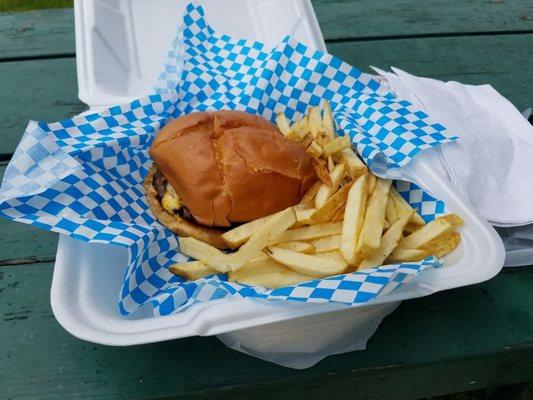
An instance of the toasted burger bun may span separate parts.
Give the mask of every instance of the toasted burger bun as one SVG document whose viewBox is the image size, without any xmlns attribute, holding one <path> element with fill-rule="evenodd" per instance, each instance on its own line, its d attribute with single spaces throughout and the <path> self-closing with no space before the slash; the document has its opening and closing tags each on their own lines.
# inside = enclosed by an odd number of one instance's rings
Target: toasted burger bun
<svg viewBox="0 0 533 400">
<path fill-rule="evenodd" d="M 152 183 L 154 175 L 158 167 L 152 166 L 144 180 L 144 187 L 150 208 L 157 220 L 177 235 L 193 237 L 204 242 L 221 249 L 229 248 L 228 244 L 221 238 L 222 231 L 215 229 L 197 225 L 183 218 L 177 214 L 172 214 L 166 211 L 162 206 L 161 202 L 158 200 L 156 191 Z"/>
<path fill-rule="evenodd" d="M 261 117 L 238 111 L 218 111 L 193 113 L 171 121 L 160 131 L 153 143 L 149 152 L 156 165 L 172 186 L 196 221 L 206 227 L 229 227 L 233 223 L 241 223 L 272 214 L 298 203 L 305 192 L 317 179 L 312 160 L 302 144 L 285 139 L 274 125 Z M 180 218 L 166 212 L 166 223 L 158 216 L 162 213 L 154 211 L 164 225 L 171 222 L 167 217 Z M 214 239 L 215 231 L 210 231 L 210 240 Z"/>
</svg>

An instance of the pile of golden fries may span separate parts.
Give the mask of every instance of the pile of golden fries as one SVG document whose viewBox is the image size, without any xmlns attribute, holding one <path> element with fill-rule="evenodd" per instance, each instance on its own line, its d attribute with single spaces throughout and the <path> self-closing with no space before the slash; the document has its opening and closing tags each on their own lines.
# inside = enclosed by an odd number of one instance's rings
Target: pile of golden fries
<svg viewBox="0 0 533 400">
<path fill-rule="evenodd" d="M 316 279 L 390 264 L 419 261 L 431 255 L 441 257 L 455 249 L 461 240 L 457 229 L 464 223 L 459 216 L 452 214 L 440 217 L 427 224 L 391 185 L 391 181 L 373 176 L 352 149 L 349 138 L 337 136 L 330 105 L 326 100 L 322 109 L 313 106 L 305 117 L 291 125 L 282 113 L 277 115 L 276 122 L 285 138 L 303 143 L 313 158 L 319 179 L 302 198 L 301 203 L 272 215 L 246 223 L 224 233 L 223 238 L 236 252 L 225 253 L 194 238 L 185 237 L 179 238 L 180 252 L 198 260 L 170 266 L 170 272 L 189 280 L 195 280 L 210 274 L 227 273 L 230 281 L 270 288 L 278 288 Z"/>
</svg>

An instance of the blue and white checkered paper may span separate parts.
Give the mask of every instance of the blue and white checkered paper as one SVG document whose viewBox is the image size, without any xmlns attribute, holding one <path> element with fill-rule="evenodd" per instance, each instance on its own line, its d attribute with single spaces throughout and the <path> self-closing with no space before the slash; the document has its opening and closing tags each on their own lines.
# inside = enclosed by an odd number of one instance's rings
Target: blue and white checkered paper
<svg viewBox="0 0 533 400">
<path fill-rule="evenodd" d="M 440 266 L 438 260 L 429 258 L 421 262 L 392 265 L 318 280 L 273 290 L 227 282 L 225 275 L 216 275 L 198 280 L 185 282 L 167 271 L 170 264 L 187 260 L 178 250 L 178 242 L 173 234 L 154 220 L 143 193 L 142 181 L 151 164 L 147 151 L 158 130 L 172 118 L 195 111 L 237 109 L 259 114 L 270 120 L 281 110 L 290 118 L 300 118 L 308 109 L 326 99 L 331 102 L 340 134 L 350 135 L 358 151 L 372 170 L 389 177 L 401 177 L 401 167 L 420 151 L 455 139 L 440 125 L 406 101 L 398 100 L 375 80 L 331 55 L 313 50 L 288 38 L 270 51 L 262 44 L 218 35 L 207 25 L 201 7 L 189 5 L 154 94 L 121 106 L 114 106 L 100 112 L 53 123 L 30 123 L 7 169 L 0 192 L 0 216 L 71 236 L 83 241 L 104 243 L 126 247 L 130 255 L 119 299 L 119 310 L 124 316 L 147 304 L 153 304 L 156 315 L 167 315 L 196 303 L 231 296 L 312 302 L 334 301 L 352 305 L 365 303 L 406 283 L 427 268 Z M 444 212 L 444 204 L 430 196 L 412 183 L 397 181 L 396 185 L 403 196 L 429 221 Z"/>
</svg>

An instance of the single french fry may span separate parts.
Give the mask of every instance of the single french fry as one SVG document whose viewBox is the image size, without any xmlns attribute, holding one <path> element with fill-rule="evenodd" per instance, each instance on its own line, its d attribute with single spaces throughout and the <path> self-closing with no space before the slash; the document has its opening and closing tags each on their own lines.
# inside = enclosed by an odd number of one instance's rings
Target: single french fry
<svg viewBox="0 0 533 400">
<path fill-rule="evenodd" d="M 329 142 L 328 144 L 324 146 L 322 153 L 323 156 L 326 157 L 330 155 L 335 154 L 343 150 L 351 147 L 351 142 L 349 136 L 343 136 L 341 137 L 337 137 Z"/>
<path fill-rule="evenodd" d="M 446 217 L 439 217 L 419 229 L 408 236 L 404 237 L 400 242 L 399 246 L 412 249 L 420 249 L 438 237 L 452 232 L 455 228 L 448 220 Z"/>
<path fill-rule="evenodd" d="M 367 175 L 361 175 L 352 186 L 349 191 L 344 214 L 344 220 L 342 229 L 341 244 L 340 249 L 343 256 L 350 265 L 355 265 L 356 246 L 364 220 L 367 201 Z"/>
<path fill-rule="evenodd" d="M 313 201 L 316 194 L 320 188 L 322 184 L 322 182 L 318 181 L 312 185 L 304 195 L 301 200 L 300 204 L 309 204 Z"/>
<path fill-rule="evenodd" d="M 329 186 L 333 185 L 331 180 L 330 175 L 332 171 L 328 171 L 328 169 L 325 162 L 322 160 L 316 158 L 312 158 L 313 166 L 318 177 L 322 182 Z"/>
<path fill-rule="evenodd" d="M 383 225 L 385 218 L 385 213 L 386 203 L 391 182 L 390 180 L 382 179 L 378 179 L 375 188 L 368 201 L 363 224 L 356 248 L 356 260 L 362 260 L 369 257 L 375 251 L 379 248 L 383 229 Z"/>
<path fill-rule="evenodd" d="M 369 173 L 368 176 L 368 196 L 370 196 L 373 192 L 376 186 L 377 181 L 377 177 L 371 173 Z"/>
<path fill-rule="evenodd" d="M 426 250 L 412 249 L 408 249 L 398 246 L 397 246 L 386 260 L 384 265 L 389 264 L 393 264 L 405 262 L 414 262 L 422 260 L 432 254 Z"/>
<path fill-rule="evenodd" d="M 313 140 L 307 149 L 307 153 L 312 157 L 317 158 L 319 158 L 323 152 L 322 146 L 315 140 Z"/>
<path fill-rule="evenodd" d="M 233 281 L 237 280 L 240 276 L 256 274 L 262 273 L 279 272 L 284 272 L 288 271 L 288 268 L 274 260 L 265 253 L 261 252 L 265 258 L 255 258 L 244 264 L 239 270 L 235 271 L 228 271 L 228 280 Z"/>
<path fill-rule="evenodd" d="M 318 191 L 315 197 L 315 208 L 319 209 L 323 206 L 328 199 L 338 190 L 340 183 L 344 177 L 345 169 L 345 163 L 340 163 L 342 164 L 338 164 L 330 174 L 332 185 L 330 186 L 323 184 Z"/>
<path fill-rule="evenodd" d="M 340 160 L 345 162 L 347 169 L 348 174 L 352 179 L 356 179 L 360 176 L 366 174 L 368 170 L 365 164 L 359 158 L 351 148 L 346 148 L 337 154 Z"/>
<path fill-rule="evenodd" d="M 327 145 L 329 143 L 330 139 L 324 132 L 322 132 L 318 134 L 315 140 L 316 140 L 321 147 L 323 147 Z"/>
<path fill-rule="evenodd" d="M 340 234 L 342 230 L 342 223 L 338 222 L 332 222 L 328 223 L 324 223 L 291 229 L 284 232 L 275 239 L 272 243 L 273 244 L 290 241 L 305 241 L 322 237 Z"/>
<path fill-rule="evenodd" d="M 311 240 L 309 242 L 315 250 L 316 253 L 326 252 L 340 249 L 341 241 L 341 235 L 339 234 Z"/>
<path fill-rule="evenodd" d="M 280 272 L 272 272 L 253 274 L 245 275 L 241 275 L 235 280 L 239 283 L 254 286 L 261 286 L 270 289 L 274 289 L 298 284 L 316 279 L 316 278 L 298 273 L 287 268 L 286 271 Z"/>
<path fill-rule="evenodd" d="M 321 257 L 338 261 L 340 263 L 344 263 L 345 265 L 347 264 L 340 251 L 336 250 L 333 250 L 329 251 L 317 253 L 313 254 L 318 257 Z"/>
<path fill-rule="evenodd" d="M 335 163 L 332 156 L 330 154 L 327 158 L 327 167 L 329 172 L 330 172 L 334 169 L 335 165 Z"/>
<path fill-rule="evenodd" d="M 382 237 L 379 248 L 371 254 L 371 256 L 361 262 L 358 269 L 368 269 L 377 267 L 382 265 L 385 260 L 392 252 L 399 242 L 402 237 L 402 232 L 410 217 L 410 215 L 406 214 L 392 225 Z"/>
<path fill-rule="evenodd" d="M 315 248 L 314 247 L 311 243 L 300 241 L 290 241 L 292 242 L 287 242 L 277 243 L 276 246 L 277 247 L 297 252 L 308 254 L 314 253 L 315 252 Z"/>
<path fill-rule="evenodd" d="M 313 138 L 317 138 L 318 134 L 322 132 L 323 132 L 322 120 L 321 115 L 321 111 L 319 107 L 318 106 L 316 107 L 311 107 L 308 114 L 308 118 L 310 130 L 311 134 Z"/>
<path fill-rule="evenodd" d="M 422 227 L 419 225 L 415 225 L 410 222 L 405 226 L 404 231 L 404 236 L 407 236 L 412 233 L 420 229 Z"/>
<path fill-rule="evenodd" d="M 309 133 L 302 138 L 300 142 L 301 142 L 303 146 L 307 148 L 313 141 L 314 140 L 313 136 Z"/>
<path fill-rule="evenodd" d="M 414 209 L 410 205 L 398 192 L 395 188 L 391 188 L 391 196 L 394 202 L 395 207 L 398 219 L 404 215 Z M 425 222 L 421 216 L 416 212 L 412 214 L 410 224 L 422 226 L 425 225 Z"/>
<path fill-rule="evenodd" d="M 334 119 L 330 104 L 328 100 L 324 100 L 323 107 L 322 123 L 325 134 L 331 139 L 332 139 L 336 136 L 336 132 Z"/>
<path fill-rule="evenodd" d="M 383 230 L 385 231 L 389 229 L 391 225 L 386 218 L 385 218 L 383 226 Z"/>
<path fill-rule="evenodd" d="M 440 258 L 454 250 L 458 245 L 460 241 L 461 236 L 459 232 L 455 231 L 450 233 L 434 244 L 432 250 L 431 250 L 435 257 Z"/>
<path fill-rule="evenodd" d="M 391 196 L 390 191 L 389 194 L 387 201 L 385 215 L 386 215 L 386 219 L 389 223 L 390 225 L 394 224 L 397 220 L 398 218 L 394 204 L 394 202 Z"/>
<path fill-rule="evenodd" d="M 228 260 L 228 255 L 216 248 L 192 237 L 179 237 L 178 241 L 179 243 L 179 251 L 183 254 L 192 257 L 206 265 L 220 272 L 227 273 L 230 269 L 227 262 Z"/>
<path fill-rule="evenodd" d="M 455 249 L 459 243 L 461 236 L 458 232 L 453 231 L 456 228 L 462 225 L 463 221 L 461 217 L 456 214 L 450 214 L 439 218 L 441 218 L 452 226 L 452 231 L 452 232 L 448 232 L 448 231 L 436 236 L 432 239 L 425 242 L 425 243 L 420 244 L 415 248 L 422 250 L 427 250 L 436 255 L 438 253 L 446 252 L 447 255 L 446 249 L 449 247 Z M 430 222 L 428 225 L 432 224 Z"/>
<path fill-rule="evenodd" d="M 330 222 L 340 222 L 344 221 L 345 204 L 344 206 L 337 210 L 336 212 L 333 216 Z"/>
<path fill-rule="evenodd" d="M 169 269 L 172 274 L 179 276 L 187 280 L 196 280 L 206 276 L 219 273 L 218 271 L 206 265 L 200 261 L 190 261 L 192 262 L 177 263 L 170 266 Z"/>
<path fill-rule="evenodd" d="M 309 124 L 308 117 L 306 114 L 299 122 L 298 129 L 295 133 L 295 136 L 299 139 L 297 140 L 301 140 L 308 134 L 310 134 L 310 129 Z"/>
<path fill-rule="evenodd" d="M 293 209 L 290 207 L 275 214 L 261 227 L 253 234 L 247 242 L 240 247 L 238 251 L 228 256 L 228 263 L 229 269 L 234 271 L 239 269 L 244 264 L 249 261 L 263 249 L 279 237 L 296 222 L 296 217 Z"/>
<path fill-rule="evenodd" d="M 442 216 L 443 220 L 444 219 L 448 222 L 455 228 L 457 228 L 462 226 L 464 222 L 462 218 L 456 214 L 452 213 Z"/>
<path fill-rule="evenodd" d="M 345 262 L 331 258 L 321 257 L 296 252 L 273 246 L 266 250 L 268 255 L 280 263 L 301 274 L 307 275 L 320 278 L 342 273 L 346 268 L 346 262 Z"/>
<path fill-rule="evenodd" d="M 345 205 L 352 182 L 349 183 L 349 184 L 341 188 L 330 197 L 323 205 L 320 209 L 316 209 L 312 215 L 311 214 L 311 219 L 322 222 L 326 222 L 331 220 L 337 211 Z"/>
<path fill-rule="evenodd" d="M 293 209 L 295 213 L 302 211 L 308 210 L 312 208 L 312 205 L 308 203 L 300 203 L 291 207 L 293 208 Z"/>
<path fill-rule="evenodd" d="M 244 243 L 272 217 L 274 216 L 272 215 L 266 217 L 260 218 L 241 225 L 222 234 L 222 238 L 233 248 L 238 247 Z"/>
<path fill-rule="evenodd" d="M 307 210 L 302 210 L 296 211 L 296 222 L 295 226 L 310 225 L 315 224 L 320 222 L 321 221 L 314 220 L 312 217 L 313 215 L 316 211 L 316 209 L 312 208 Z"/>
<path fill-rule="evenodd" d="M 291 130 L 289 122 L 285 116 L 282 112 L 281 112 L 277 114 L 276 119 L 276 123 L 278 127 L 282 134 L 286 137 L 290 136 L 291 132 Z"/>
</svg>

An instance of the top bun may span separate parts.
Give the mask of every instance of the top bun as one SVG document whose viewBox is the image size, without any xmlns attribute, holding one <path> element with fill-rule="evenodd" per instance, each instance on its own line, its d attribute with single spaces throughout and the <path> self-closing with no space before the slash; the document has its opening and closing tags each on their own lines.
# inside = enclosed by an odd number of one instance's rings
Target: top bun
<svg viewBox="0 0 533 400">
<path fill-rule="evenodd" d="M 180 197 L 196 221 L 202 225 L 227 227 L 234 223 L 246 222 L 275 213 L 300 202 L 302 196 L 317 179 L 311 158 L 302 144 L 286 139 L 272 123 L 258 116 L 239 111 L 195 112 L 170 121 L 158 134 L 149 151 L 151 157 Z"/>
</svg>

